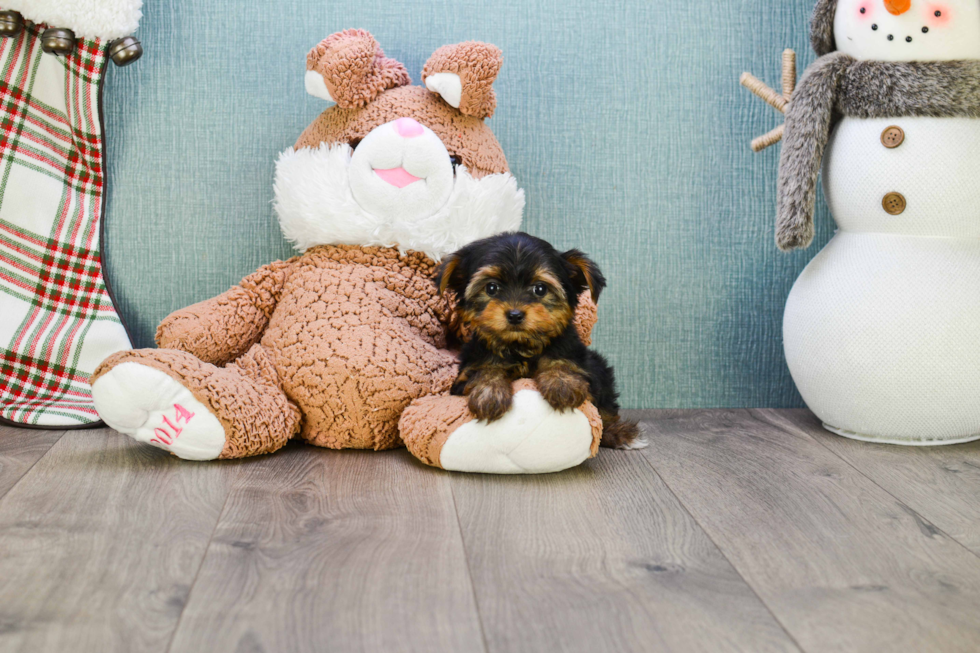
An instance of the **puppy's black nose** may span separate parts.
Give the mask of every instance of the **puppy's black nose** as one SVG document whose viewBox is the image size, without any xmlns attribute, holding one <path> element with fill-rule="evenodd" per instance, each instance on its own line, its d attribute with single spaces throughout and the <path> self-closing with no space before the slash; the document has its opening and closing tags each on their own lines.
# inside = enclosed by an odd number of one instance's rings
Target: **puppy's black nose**
<svg viewBox="0 0 980 653">
<path fill-rule="evenodd" d="M 518 325 L 522 323 L 525 317 L 525 312 L 517 309 L 513 309 L 506 312 L 507 321 L 512 325 Z"/>
</svg>

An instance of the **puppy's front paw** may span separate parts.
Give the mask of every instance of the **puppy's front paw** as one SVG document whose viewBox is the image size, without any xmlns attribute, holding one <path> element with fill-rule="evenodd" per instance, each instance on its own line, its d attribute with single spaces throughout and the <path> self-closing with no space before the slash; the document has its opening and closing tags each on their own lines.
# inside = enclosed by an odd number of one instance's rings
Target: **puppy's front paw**
<svg viewBox="0 0 980 653">
<path fill-rule="evenodd" d="M 576 408 L 586 402 L 589 398 L 589 384 L 582 376 L 561 367 L 556 366 L 535 376 L 535 382 L 542 396 L 555 410 L 562 411 Z"/>
<path fill-rule="evenodd" d="M 479 384 L 472 388 L 469 395 L 468 406 L 471 412 L 480 420 L 491 422 L 498 420 L 506 414 L 513 402 L 512 389 L 509 383 L 492 383 L 490 384 Z"/>
<path fill-rule="evenodd" d="M 458 380 L 450 387 L 450 395 L 455 396 L 466 396 L 466 381 L 464 380 L 462 381 Z"/>
</svg>

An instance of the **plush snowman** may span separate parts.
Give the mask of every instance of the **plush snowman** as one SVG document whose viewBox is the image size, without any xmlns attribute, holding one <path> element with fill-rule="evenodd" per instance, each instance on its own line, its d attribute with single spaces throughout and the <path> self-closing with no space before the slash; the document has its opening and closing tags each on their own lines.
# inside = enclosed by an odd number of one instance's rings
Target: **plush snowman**
<svg viewBox="0 0 980 653">
<path fill-rule="evenodd" d="M 789 369 L 806 403 L 830 431 L 855 439 L 907 445 L 949 444 L 980 439 L 980 177 L 980 0 L 819 0 L 812 21 L 812 44 L 821 57 L 806 71 L 788 105 L 780 167 L 777 243 L 784 250 L 809 246 L 813 236 L 812 220 L 818 174 L 822 167 L 825 197 L 839 228 L 832 240 L 808 265 L 790 292 L 784 316 L 784 345 Z"/>
</svg>

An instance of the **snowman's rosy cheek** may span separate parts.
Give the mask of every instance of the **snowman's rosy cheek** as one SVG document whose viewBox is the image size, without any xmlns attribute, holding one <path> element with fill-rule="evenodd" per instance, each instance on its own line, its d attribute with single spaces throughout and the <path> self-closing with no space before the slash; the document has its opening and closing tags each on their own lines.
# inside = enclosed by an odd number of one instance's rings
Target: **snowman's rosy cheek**
<svg viewBox="0 0 980 653">
<path fill-rule="evenodd" d="M 944 27 L 952 20 L 952 13 L 947 4 L 927 3 L 924 11 L 925 17 L 926 25 L 932 27 Z"/>
<path fill-rule="evenodd" d="M 866 0 L 866 1 L 859 3 L 855 9 L 856 16 L 860 20 L 870 20 L 874 14 L 875 3 L 870 0 Z"/>
</svg>

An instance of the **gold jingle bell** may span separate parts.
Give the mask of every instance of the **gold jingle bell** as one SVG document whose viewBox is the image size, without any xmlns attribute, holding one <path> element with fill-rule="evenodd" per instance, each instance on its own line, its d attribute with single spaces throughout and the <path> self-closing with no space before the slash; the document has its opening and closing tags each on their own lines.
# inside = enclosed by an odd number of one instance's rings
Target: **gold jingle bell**
<svg viewBox="0 0 980 653">
<path fill-rule="evenodd" d="M 122 67 L 130 64 L 140 59 L 143 53 L 143 49 L 139 40 L 132 36 L 127 36 L 111 42 L 109 48 L 109 56 L 116 65 Z"/>
<path fill-rule="evenodd" d="M 48 28 L 41 34 L 41 45 L 44 52 L 58 56 L 68 56 L 75 50 L 76 44 L 75 34 L 72 30 L 61 28 Z"/>
<path fill-rule="evenodd" d="M 0 11 L 0 37 L 16 37 L 25 29 L 25 23 L 23 17 L 19 12 L 13 11 Z"/>
</svg>

